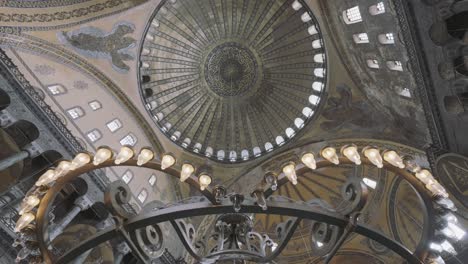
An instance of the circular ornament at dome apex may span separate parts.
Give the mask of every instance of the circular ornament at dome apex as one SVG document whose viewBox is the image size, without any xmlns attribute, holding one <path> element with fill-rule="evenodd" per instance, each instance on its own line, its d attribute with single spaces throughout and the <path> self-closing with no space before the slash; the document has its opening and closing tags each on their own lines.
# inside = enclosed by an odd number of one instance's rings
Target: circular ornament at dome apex
<svg viewBox="0 0 468 264">
<path fill-rule="evenodd" d="M 157 8 L 146 32 L 140 53 L 140 87 L 146 107 L 162 132 L 178 145 L 192 152 L 223 162 L 238 162 L 250 160 L 272 151 L 287 143 L 310 121 L 318 110 L 326 84 L 326 54 L 319 25 L 312 12 L 303 1 L 283 0 L 227 0 L 223 1 L 207 0 L 168 0 L 162 2 Z"/>
</svg>

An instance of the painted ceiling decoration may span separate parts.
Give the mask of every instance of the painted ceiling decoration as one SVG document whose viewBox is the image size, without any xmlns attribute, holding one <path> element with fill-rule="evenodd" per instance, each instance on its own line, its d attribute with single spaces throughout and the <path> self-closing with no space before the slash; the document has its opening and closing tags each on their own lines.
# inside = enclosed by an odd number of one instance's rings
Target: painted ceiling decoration
<svg viewBox="0 0 468 264">
<path fill-rule="evenodd" d="M 159 5 L 147 30 L 141 51 L 140 64 L 141 93 L 151 115 L 163 133 L 177 144 L 190 151 L 218 161 L 235 163 L 261 156 L 287 143 L 312 119 L 322 101 L 327 79 L 327 68 L 326 53 L 318 22 L 309 8 L 298 10 L 291 8 L 291 1 L 197 1 L 182 0 L 178 1 L 164 1 Z"/>
<path fill-rule="evenodd" d="M 136 40 L 131 37 L 126 35 L 134 32 L 135 27 L 132 23 L 124 22 L 120 22 L 115 24 L 111 32 L 107 33 L 103 32 L 101 29 L 93 27 L 84 27 L 72 32 L 61 31 L 57 36 L 61 42 L 70 46 L 79 53 L 92 58 L 103 58 L 109 60 L 113 67 L 116 71 L 124 73 L 128 71 L 130 67 L 124 62 L 133 60 L 134 58 L 130 50 L 135 46 Z"/>
<path fill-rule="evenodd" d="M 186 264 L 279 263 L 307 264 L 316 263 L 399 263 L 459 264 L 468 259 L 468 143 L 466 136 L 468 105 L 467 22 L 467 0 L 45 0 L 0 0 L 0 174 L 4 180 L 0 189 L 0 263 L 85 263 L 89 262 Z M 23 124 L 33 124 L 35 137 L 24 140 Z"/>
</svg>

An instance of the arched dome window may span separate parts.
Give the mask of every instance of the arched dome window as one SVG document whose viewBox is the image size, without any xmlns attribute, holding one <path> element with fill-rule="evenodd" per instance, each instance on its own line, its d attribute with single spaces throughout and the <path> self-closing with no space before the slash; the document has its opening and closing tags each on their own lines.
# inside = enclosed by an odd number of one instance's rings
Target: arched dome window
<svg viewBox="0 0 468 264">
<path fill-rule="evenodd" d="M 281 136 L 277 136 L 275 140 L 277 145 L 280 146 L 284 144 L 285 142 L 284 138 Z"/>
<path fill-rule="evenodd" d="M 241 154 L 241 158 L 244 160 L 248 160 L 249 158 L 249 154 L 248 150 L 244 149 L 245 150 L 242 150 Z"/>
<path fill-rule="evenodd" d="M 265 144 L 265 149 L 268 153 L 269 152 L 273 150 L 273 146 L 272 143 L 268 142 L 266 143 Z"/>
<path fill-rule="evenodd" d="M 223 150 L 219 150 L 217 153 L 217 159 L 220 160 L 224 160 L 225 156 L 225 151 Z"/>
<path fill-rule="evenodd" d="M 299 129 L 303 128 L 304 124 L 304 120 L 300 118 L 296 118 L 294 122 L 295 126 Z"/>
<path fill-rule="evenodd" d="M 289 127 L 289 129 L 288 127 L 285 131 L 287 137 L 290 138 L 294 137 L 295 136 L 295 132 L 294 129 L 293 129 Z"/>
</svg>

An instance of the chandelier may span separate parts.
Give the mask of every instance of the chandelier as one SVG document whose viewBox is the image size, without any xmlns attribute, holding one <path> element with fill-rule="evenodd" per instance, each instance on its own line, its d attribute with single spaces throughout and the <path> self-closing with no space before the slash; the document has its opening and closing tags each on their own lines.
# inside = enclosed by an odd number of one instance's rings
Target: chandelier
<svg viewBox="0 0 468 264">
<path fill-rule="evenodd" d="M 301 221 L 311 221 L 313 248 L 325 253 L 324 262 L 329 263 L 348 237 L 354 233 L 367 237 L 388 248 L 410 263 L 444 263 L 440 256 L 444 251 L 455 253 L 451 241 L 460 239 L 464 232 L 457 224 L 457 220 L 452 213 L 456 209 L 447 192 L 432 175 L 429 169 L 422 168 L 409 157 L 402 156 L 394 150 L 383 150 L 373 146 L 359 147 L 355 144 L 328 146 L 316 152 L 307 151 L 299 157 L 294 157 L 275 170 L 267 172 L 251 194 L 229 193 L 223 186 L 211 186 L 213 176 L 209 167 L 188 162 L 181 162 L 172 153 L 158 154 L 147 148 L 137 151 L 125 145 L 117 154 L 107 147 L 100 147 L 95 154 L 79 153 L 70 161 L 61 161 L 55 169 L 50 169 L 41 176 L 23 200 L 15 230 L 20 235 L 15 244 L 21 247 L 17 260 L 26 260 L 30 263 L 69 263 L 75 258 L 99 245 L 116 237 L 120 237 L 126 242 L 135 258 L 144 263 L 150 263 L 165 251 L 164 242 L 168 239 L 161 230 L 161 224 L 168 223 L 174 228 L 186 251 L 199 263 L 213 263 L 226 260 L 240 260 L 261 263 L 273 263 L 285 248 Z M 49 247 L 50 241 L 48 230 L 52 203 L 64 185 L 82 174 L 94 170 L 114 166 L 128 166 L 143 167 L 166 173 L 199 190 L 201 195 L 170 204 L 157 203 L 137 214 L 125 210 L 132 193 L 123 181 L 112 182 L 105 193 L 104 202 L 113 216 L 113 224 L 58 256 L 52 253 Z M 368 201 L 368 188 L 358 177 L 349 177 L 339 192 L 347 205 L 332 208 L 322 201 L 316 199 L 311 201 L 296 201 L 273 194 L 284 184 L 298 184 L 298 177 L 307 171 L 341 164 L 368 165 L 386 169 L 405 179 L 414 187 L 424 204 L 424 225 L 420 242 L 413 251 L 377 230 L 358 221 L 361 211 Z M 253 223 L 255 214 L 278 215 L 285 216 L 287 220 L 276 225 L 276 234 L 274 238 L 255 230 Z M 215 223 L 199 234 L 187 219 L 194 216 L 214 216 Z"/>
</svg>

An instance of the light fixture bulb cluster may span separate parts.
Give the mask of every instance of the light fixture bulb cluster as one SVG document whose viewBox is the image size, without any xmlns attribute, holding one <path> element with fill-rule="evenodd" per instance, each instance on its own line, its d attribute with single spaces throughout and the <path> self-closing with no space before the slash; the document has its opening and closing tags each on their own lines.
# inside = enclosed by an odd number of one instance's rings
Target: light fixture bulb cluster
<svg viewBox="0 0 468 264">
<path fill-rule="evenodd" d="M 39 187 L 40 186 L 47 185 L 56 180 L 57 179 L 57 175 L 54 169 L 49 169 L 42 175 L 39 178 L 36 182 L 35 185 Z"/>
<path fill-rule="evenodd" d="M 120 150 L 114 162 L 117 165 L 124 163 L 129 160 L 134 156 L 134 151 L 130 147 L 124 146 L 120 149 Z"/>
<path fill-rule="evenodd" d="M 164 154 L 161 160 L 161 169 L 164 170 L 174 165 L 176 161 L 176 159 L 170 154 Z"/>
<path fill-rule="evenodd" d="M 140 166 L 144 165 L 145 164 L 153 159 L 155 155 L 153 151 L 149 149 L 143 148 L 140 152 L 137 158 L 137 165 Z"/>
<path fill-rule="evenodd" d="M 305 153 L 301 158 L 302 163 L 308 167 L 309 168 L 315 170 L 317 168 L 316 163 L 315 157 L 313 153 Z"/>
<path fill-rule="evenodd" d="M 19 215 L 22 215 L 29 212 L 34 208 L 40 203 L 40 199 L 35 195 L 30 195 L 26 197 L 25 197 L 22 202 L 20 206 Z"/>
<path fill-rule="evenodd" d="M 396 167 L 403 169 L 405 168 L 405 165 L 402 158 L 400 157 L 396 151 L 391 150 L 389 151 L 385 151 L 383 155 L 383 159 L 387 162 Z"/>
<path fill-rule="evenodd" d="M 380 151 L 376 148 L 370 147 L 366 147 L 368 148 L 364 148 L 363 151 L 364 154 L 370 162 L 379 168 L 383 168 L 383 159 L 381 155 L 380 156 Z"/>
<path fill-rule="evenodd" d="M 180 181 L 183 182 L 184 182 L 194 173 L 195 169 L 193 165 L 189 164 L 185 163 L 187 164 L 183 164 L 181 169 L 180 176 Z"/>
<path fill-rule="evenodd" d="M 21 216 L 16 223 L 16 225 L 14 229 L 15 232 L 19 232 L 29 224 L 33 221 L 35 220 L 35 215 L 29 212 L 21 215 Z"/>
<path fill-rule="evenodd" d="M 361 158 L 359 154 L 357 146 L 353 144 L 354 145 L 348 145 L 343 147 L 341 151 L 341 153 L 351 161 L 357 165 L 359 165 L 363 162 L 361 162 Z"/>
<path fill-rule="evenodd" d="M 100 148 L 99 147 L 94 157 L 93 162 L 94 165 L 97 166 L 112 158 L 113 153 L 110 149 L 103 147 Z"/>
<path fill-rule="evenodd" d="M 89 154 L 85 153 L 78 153 L 72 161 L 70 170 L 75 170 L 87 164 L 91 161 L 91 157 Z"/>
<path fill-rule="evenodd" d="M 325 147 L 321 152 L 321 156 L 325 159 L 336 165 L 340 164 L 339 163 L 339 159 L 335 148 L 331 147 Z"/>
<path fill-rule="evenodd" d="M 212 180 L 211 176 L 205 173 L 200 174 L 200 175 L 198 179 L 200 187 L 200 190 L 203 191 L 211 184 Z"/>
<path fill-rule="evenodd" d="M 298 181 L 297 182 L 297 177 L 295 168 L 295 164 L 294 163 L 290 163 L 286 165 L 285 165 L 282 170 L 284 174 L 293 185 L 297 185 Z"/>
</svg>

